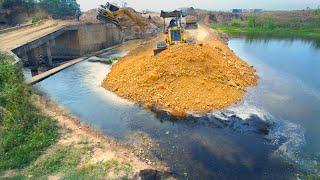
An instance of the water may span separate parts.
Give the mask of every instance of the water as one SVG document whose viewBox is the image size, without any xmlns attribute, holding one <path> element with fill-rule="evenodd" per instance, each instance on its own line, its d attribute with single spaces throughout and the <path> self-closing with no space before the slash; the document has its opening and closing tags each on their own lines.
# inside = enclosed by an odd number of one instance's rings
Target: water
<svg viewBox="0 0 320 180">
<path fill-rule="evenodd" d="M 316 137 L 320 129 L 320 114 L 319 77 L 317 73 L 320 69 L 320 50 L 313 46 L 311 42 L 298 40 L 247 40 L 243 38 L 232 38 L 228 44 L 237 54 L 255 67 L 260 78 L 258 86 L 250 89 L 243 102 L 222 112 L 216 112 L 203 117 L 190 117 L 178 120 L 162 113 L 154 113 L 120 98 L 99 86 L 109 70 L 110 66 L 98 63 L 83 62 L 69 68 L 51 77 L 36 85 L 51 98 L 62 105 L 83 122 L 98 128 L 104 133 L 116 139 L 125 141 L 129 133 L 137 131 L 146 133 L 155 141 L 156 147 L 151 150 L 154 155 L 168 164 L 176 176 L 184 178 L 200 179 L 204 178 L 241 179 L 245 178 L 254 179 L 260 178 L 291 179 L 299 172 L 312 171 L 317 171 L 317 157 L 320 150 L 320 140 Z M 105 56 L 112 56 L 111 52 Z"/>
<path fill-rule="evenodd" d="M 320 76 L 319 72 L 320 68 L 320 47 L 315 41 L 276 39 L 256 39 L 234 38 L 229 42 L 229 46 L 241 57 L 247 60 L 250 64 L 254 65 L 261 79 L 258 87 L 254 89 L 254 101 L 257 105 L 277 118 L 289 121 L 300 126 L 304 129 L 305 144 L 299 150 L 298 155 L 291 154 L 289 158 L 297 160 L 299 165 L 305 168 L 315 168 L 319 172 L 319 166 L 315 161 L 319 161 L 320 145 L 320 140 L 318 136 L 320 128 Z"/>
</svg>

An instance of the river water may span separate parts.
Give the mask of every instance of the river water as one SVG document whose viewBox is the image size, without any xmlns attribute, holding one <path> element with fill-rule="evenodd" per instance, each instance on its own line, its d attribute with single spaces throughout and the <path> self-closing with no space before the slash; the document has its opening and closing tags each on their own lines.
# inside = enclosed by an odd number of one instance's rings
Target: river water
<svg viewBox="0 0 320 180">
<path fill-rule="evenodd" d="M 242 102 L 222 112 L 216 112 L 203 117 L 190 117 L 183 119 L 176 119 L 165 114 L 152 112 L 118 97 L 100 86 L 111 66 L 99 63 L 93 63 L 85 61 L 69 68 L 35 85 L 50 98 L 63 106 L 84 123 L 94 126 L 107 135 L 121 141 L 126 141 L 129 133 L 138 131 L 145 133 L 150 136 L 157 146 L 150 150 L 154 156 L 166 162 L 171 168 L 173 174 L 180 178 L 203 179 L 215 178 L 226 179 L 255 179 L 259 178 L 276 179 L 291 179 L 302 173 L 319 171 L 320 141 L 318 137 L 320 130 L 320 50 L 316 43 L 310 41 L 286 39 L 247 39 L 243 37 L 229 39 L 229 47 L 242 58 L 255 67 L 260 78 L 258 86 L 251 88 Z M 117 52 L 109 52 L 101 57 L 106 58 L 111 55 L 125 55 Z"/>
</svg>

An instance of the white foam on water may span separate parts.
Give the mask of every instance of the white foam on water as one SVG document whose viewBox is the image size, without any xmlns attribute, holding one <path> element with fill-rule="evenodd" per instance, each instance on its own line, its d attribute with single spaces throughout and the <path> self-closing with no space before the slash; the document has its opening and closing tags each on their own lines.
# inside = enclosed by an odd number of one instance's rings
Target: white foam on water
<svg viewBox="0 0 320 180">
<path fill-rule="evenodd" d="M 118 96 L 114 93 L 109 91 L 102 87 L 102 83 L 106 76 L 110 71 L 111 67 L 111 65 L 107 65 L 99 63 L 93 63 L 86 61 L 87 62 L 83 62 L 85 67 L 87 71 L 87 76 L 83 77 L 87 87 L 88 87 L 94 92 L 98 94 L 102 98 L 108 101 L 118 105 L 132 105 L 135 104 Z"/>
<path fill-rule="evenodd" d="M 105 58 L 101 58 L 96 56 L 92 56 L 87 59 L 89 60 L 105 60 Z"/>
<path fill-rule="evenodd" d="M 253 115 L 254 115 L 260 118 L 261 120 L 266 121 L 273 118 L 272 117 L 269 113 L 268 113 L 262 109 L 260 109 L 253 105 L 251 105 L 246 101 L 245 101 L 240 105 L 231 107 L 227 109 L 224 113 L 230 115 L 235 115 L 240 118 L 244 120 L 251 118 L 249 117 Z"/>
<path fill-rule="evenodd" d="M 269 133 L 266 137 L 270 142 L 273 145 L 277 146 L 277 148 L 274 152 L 274 155 L 279 156 L 297 165 L 301 169 L 307 171 L 317 171 L 316 166 L 317 168 L 318 163 L 317 161 L 306 158 L 302 155 L 301 151 L 306 144 L 305 131 L 300 125 L 291 122 L 286 120 L 276 118 L 269 113 L 262 109 L 261 109 L 254 105 L 250 105 L 246 100 L 243 104 L 228 108 L 225 111 L 212 113 L 212 115 L 218 118 L 226 121 L 230 120 L 229 117 L 234 116 L 241 118 L 244 121 L 248 120 L 251 116 L 255 116 L 263 121 L 272 123 L 272 127 L 269 129 Z"/>
<path fill-rule="evenodd" d="M 316 160 L 313 160 L 303 156 L 301 151 L 302 149 L 306 144 L 305 134 L 305 130 L 299 125 L 286 121 L 278 121 L 275 127 L 271 129 L 269 136 L 268 134 L 268 139 L 272 140 L 272 144 L 277 145 L 279 145 L 278 149 L 274 152 L 277 155 L 279 155 L 287 160 L 291 161 L 292 162 L 298 166 L 301 170 L 308 172 L 314 172 L 319 171 L 316 173 L 320 174 L 319 169 L 317 169 L 318 163 Z M 283 141 L 282 143 L 282 138 L 286 138 Z"/>
</svg>

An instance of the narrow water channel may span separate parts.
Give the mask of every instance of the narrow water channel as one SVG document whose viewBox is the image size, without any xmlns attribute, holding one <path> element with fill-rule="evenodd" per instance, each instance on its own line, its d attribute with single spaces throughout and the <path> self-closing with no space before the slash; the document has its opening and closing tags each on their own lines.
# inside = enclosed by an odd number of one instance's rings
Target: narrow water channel
<svg viewBox="0 0 320 180">
<path fill-rule="evenodd" d="M 36 85 L 41 90 L 49 97 L 63 106 L 83 122 L 98 128 L 107 135 L 124 142 L 129 133 L 137 131 L 147 133 L 157 145 L 151 152 L 157 157 L 167 163 L 175 175 L 182 178 L 188 177 L 192 179 L 213 178 L 236 179 L 249 178 L 253 179 L 262 178 L 289 179 L 306 170 L 318 171 L 319 165 L 320 140 L 317 136 L 320 130 L 320 74 L 320 50 L 310 41 L 273 39 L 269 40 L 238 38 L 231 38 L 228 45 L 241 57 L 256 68 L 260 79 L 257 87 L 251 88 L 243 102 L 222 112 L 216 112 L 203 117 L 190 117 L 178 120 L 168 116 L 151 112 L 118 97 L 99 86 L 112 66 L 99 63 L 83 62 L 62 71 Z M 110 52 L 102 57 L 112 56 Z"/>
</svg>

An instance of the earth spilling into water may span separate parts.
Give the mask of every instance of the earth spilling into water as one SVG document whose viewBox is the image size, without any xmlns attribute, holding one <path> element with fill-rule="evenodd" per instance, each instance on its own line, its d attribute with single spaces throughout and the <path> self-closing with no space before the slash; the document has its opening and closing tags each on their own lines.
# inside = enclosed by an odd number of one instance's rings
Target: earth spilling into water
<svg viewBox="0 0 320 180">
<path fill-rule="evenodd" d="M 179 177 L 187 177 L 195 179 L 200 177 L 217 178 L 263 178 L 286 179 L 294 177 L 299 173 L 319 173 L 319 162 L 320 142 L 318 135 L 320 128 L 319 118 L 320 114 L 320 83 L 318 73 L 320 69 L 320 50 L 309 41 L 273 39 L 269 40 L 234 38 L 229 41 L 230 48 L 243 59 L 254 65 L 260 78 L 257 86 L 250 89 L 243 101 L 239 104 L 222 111 L 211 113 L 201 117 L 191 116 L 179 120 L 165 113 L 154 113 L 118 97 L 114 94 L 101 87 L 101 83 L 111 66 L 99 63 L 83 62 L 61 72 L 36 85 L 51 98 L 64 106 L 74 115 L 86 123 L 100 129 L 106 134 L 124 142 L 128 133 L 137 131 L 145 133 L 154 141 L 155 147 L 151 151 L 155 156 L 167 163 L 171 167 L 172 173 Z M 118 52 L 114 52 L 101 57 L 104 58 Z"/>
</svg>

